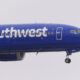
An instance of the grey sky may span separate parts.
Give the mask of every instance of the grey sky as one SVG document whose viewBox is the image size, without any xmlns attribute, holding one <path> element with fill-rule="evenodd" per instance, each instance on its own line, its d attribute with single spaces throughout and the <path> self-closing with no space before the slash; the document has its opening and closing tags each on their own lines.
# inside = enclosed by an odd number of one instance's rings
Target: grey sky
<svg viewBox="0 0 80 80">
<path fill-rule="evenodd" d="M 80 0 L 0 0 L 0 24 L 13 24 L 30 23 L 60 23 L 72 25 L 76 26 L 80 26 Z M 69 65 L 64 62 L 65 56 L 66 58 L 66 53 L 64 52 L 47 52 L 43 53 L 39 53 L 37 57 L 34 52 L 29 54 L 27 52 L 26 55 L 23 61 L 17 62 L 0 62 L 0 79 L 3 80 L 80 80 L 80 52 L 77 53 L 70 56 L 72 60 L 72 63 L 70 64 Z"/>
</svg>

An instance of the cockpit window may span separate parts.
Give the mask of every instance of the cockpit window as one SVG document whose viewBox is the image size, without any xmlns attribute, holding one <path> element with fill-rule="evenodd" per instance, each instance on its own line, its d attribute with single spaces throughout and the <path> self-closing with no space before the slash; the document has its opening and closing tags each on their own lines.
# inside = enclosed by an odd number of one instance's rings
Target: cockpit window
<svg viewBox="0 0 80 80">
<path fill-rule="evenodd" d="M 71 30 L 70 33 L 75 34 L 77 34 L 77 30 Z"/>
<path fill-rule="evenodd" d="M 80 34 L 80 30 L 71 30 L 70 33 L 75 34 Z"/>
</svg>

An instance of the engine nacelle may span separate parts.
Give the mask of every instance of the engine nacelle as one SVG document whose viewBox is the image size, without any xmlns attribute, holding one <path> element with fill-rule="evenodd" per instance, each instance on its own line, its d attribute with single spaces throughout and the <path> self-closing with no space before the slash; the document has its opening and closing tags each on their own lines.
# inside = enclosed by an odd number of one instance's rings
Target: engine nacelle
<svg viewBox="0 0 80 80">
<path fill-rule="evenodd" d="M 13 52 L 11 53 L 0 53 L 0 61 L 18 61 L 23 59 L 25 53 L 21 52 Z"/>
</svg>

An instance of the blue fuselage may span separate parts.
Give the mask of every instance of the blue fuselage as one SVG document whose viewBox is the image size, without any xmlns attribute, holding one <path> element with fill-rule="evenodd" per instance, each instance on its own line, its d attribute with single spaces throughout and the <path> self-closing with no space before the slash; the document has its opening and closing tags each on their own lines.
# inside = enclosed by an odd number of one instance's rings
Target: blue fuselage
<svg viewBox="0 0 80 80">
<path fill-rule="evenodd" d="M 12 51 L 18 52 L 22 51 L 23 52 L 32 52 L 36 51 L 34 52 L 39 51 L 61 51 L 69 49 L 76 49 L 74 48 L 79 49 L 80 47 L 80 32 L 79 28 L 71 26 L 58 24 L 22 24 L 18 25 L 0 25 L 0 52 L 14 52 Z"/>
</svg>

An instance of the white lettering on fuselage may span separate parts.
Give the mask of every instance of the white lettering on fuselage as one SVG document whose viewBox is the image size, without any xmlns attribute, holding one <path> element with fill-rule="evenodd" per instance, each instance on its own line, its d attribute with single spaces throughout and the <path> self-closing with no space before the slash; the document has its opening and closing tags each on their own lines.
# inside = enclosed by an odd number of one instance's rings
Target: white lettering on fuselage
<svg viewBox="0 0 80 80">
<path fill-rule="evenodd" d="M 25 37 L 23 38 L 30 37 L 47 37 L 47 33 L 48 29 L 46 27 L 35 29 L 14 29 L 14 27 L 10 27 L 12 28 L 6 28 L 5 30 L 1 30 L 0 34 L 0 38 L 13 38 L 13 37 L 15 38 L 20 37 L 18 38 Z"/>
</svg>

